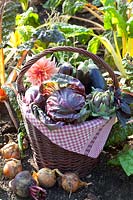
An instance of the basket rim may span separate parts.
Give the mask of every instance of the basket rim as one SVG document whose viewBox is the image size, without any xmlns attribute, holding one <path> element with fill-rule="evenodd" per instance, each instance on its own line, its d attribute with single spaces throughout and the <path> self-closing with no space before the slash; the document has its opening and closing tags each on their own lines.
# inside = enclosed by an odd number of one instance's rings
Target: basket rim
<svg viewBox="0 0 133 200">
<path fill-rule="evenodd" d="M 119 88 L 119 84 L 116 76 L 114 72 L 110 66 L 100 57 L 99 56 L 88 51 L 82 48 L 73 47 L 69 46 L 57 46 L 59 47 L 55 47 L 46 49 L 42 52 L 34 56 L 30 60 L 26 62 L 24 66 L 21 70 L 17 78 L 16 84 L 17 82 L 17 87 L 18 93 L 23 94 L 24 94 L 26 89 L 25 88 L 23 84 L 23 77 L 24 75 L 28 70 L 36 61 L 42 57 L 48 55 L 46 54 L 51 54 L 55 52 L 61 51 L 65 51 L 79 53 L 83 55 L 92 59 L 97 65 L 101 66 L 106 69 L 106 70 L 109 74 L 113 81 L 114 88 L 117 90 Z"/>
</svg>

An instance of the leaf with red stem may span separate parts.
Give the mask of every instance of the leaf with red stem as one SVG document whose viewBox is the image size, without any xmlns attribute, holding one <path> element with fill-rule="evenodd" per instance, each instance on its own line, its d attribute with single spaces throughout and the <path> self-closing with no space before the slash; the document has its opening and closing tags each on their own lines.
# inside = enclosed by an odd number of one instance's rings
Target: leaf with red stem
<svg viewBox="0 0 133 200">
<path fill-rule="evenodd" d="M 47 192 L 46 194 L 46 190 L 40 187 L 35 185 L 36 186 L 32 186 L 28 189 L 30 190 L 30 194 L 34 200 L 45 200 Z"/>
</svg>

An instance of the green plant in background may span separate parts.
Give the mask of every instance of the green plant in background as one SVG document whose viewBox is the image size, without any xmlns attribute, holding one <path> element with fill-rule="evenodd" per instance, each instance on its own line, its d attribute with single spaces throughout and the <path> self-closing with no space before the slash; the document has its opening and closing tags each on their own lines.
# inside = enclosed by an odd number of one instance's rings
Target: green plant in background
<svg viewBox="0 0 133 200">
<path fill-rule="evenodd" d="M 15 26 L 15 21 L 16 13 L 18 12 L 18 8 L 19 8 L 18 4 L 12 1 L 8 1 L 4 0 L 0 2 L 0 82 L 2 86 L 5 82 L 7 77 L 7 71 L 5 69 L 6 61 L 5 59 L 6 55 L 5 50 L 5 46 L 7 46 L 7 41 L 8 41 L 10 36 L 9 36 L 12 31 L 14 30 Z"/>
<path fill-rule="evenodd" d="M 29 4 L 29 0 L 18 0 L 21 4 L 23 11 L 26 11 L 28 8 Z"/>
<path fill-rule="evenodd" d="M 24 12 L 20 14 L 18 13 L 16 14 L 15 23 L 15 28 L 9 35 L 9 39 L 6 38 L 6 47 L 4 48 L 5 58 L 4 62 L 6 66 L 9 62 L 11 64 L 10 65 L 15 63 L 16 67 L 14 67 L 12 71 L 12 76 L 10 67 L 6 70 L 8 78 L 9 79 L 5 81 L 7 82 L 11 82 L 15 80 L 17 76 L 17 70 L 19 70 L 24 60 L 28 54 L 32 55 L 40 52 L 47 48 L 51 43 L 57 43 L 63 41 L 64 41 L 64 37 L 61 32 L 55 29 L 51 29 L 47 28 L 41 26 L 39 16 L 38 14 L 34 12 L 32 7 L 29 8 Z M 16 60 L 18 60 L 18 62 L 16 65 Z"/>
<path fill-rule="evenodd" d="M 53 25 L 57 27 L 59 31 L 63 32 L 63 35 L 64 33 L 66 39 L 71 39 L 71 38 L 75 39 L 73 40 L 72 39 L 71 46 L 74 40 L 75 40 L 75 43 L 80 44 L 84 44 L 84 46 L 89 39 L 90 37 L 89 33 L 90 34 L 91 31 L 92 33 L 92 30 L 82 26 L 66 23 L 56 23 Z"/>
<path fill-rule="evenodd" d="M 50 10 L 57 9 L 58 9 L 59 5 L 61 8 L 61 14 L 65 15 L 65 17 L 68 17 L 70 19 L 75 19 L 81 21 L 87 22 L 94 25 L 96 27 L 92 27 L 92 29 L 97 29 L 95 30 L 101 29 L 99 30 L 104 30 L 104 27 L 100 24 L 93 20 L 87 19 L 80 17 L 75 16 L 76 13 L 85 10 L 88 12 L 89 12 L 102 22 L 103 22 L 101 15 L 96 12 L 95 10 L 98 10 L 98 8 L 87 2 L 89 1 L 85 0 L 66 0 L 54 1 L 48 0 L 44 5 L 43 3 L 43 7 Z"/>
<path fill-rule="evenodd" d="M 3 46 L 2 31 L 2 25 L 3 15 L 5 4 L 8 3 L 4 0 L 0 2 L 0 87 L 2 83 L 3 85 L 5 81 L 5 74 L 4 61 L 4 57 Z"/>
<path fill-rule="evenodd" d="M 49 10 L 52 9 L 58 9 L 59 6 L 61 6 L 62 12 L 64 14 L 74 15 L 76 12 L 83 9 L 83 5 L 88 2 L 85 0 L 47 0 L 49 1 L 45 1 L 47 2 L 43 4 L 43 7 L 49 9 Z"/>
<path fill-rule="evenodd" d="M 116 2 L 109 0 L 111 1 L 101 1 L 103 5 L 104 6 L 100 7 L 104 12 L 103 19 L 104 17 L 104 27 L 106 31 L 104 31 L 102 35 L 92 34 L 93 38 L 92 39 L 88 44 L 88 50 L 92 51 L 92 47 L 91 46 L 95 43 L 100 41 L 112 56 L 115 64 L 117 68 L 121 73 L 122 77 L 128 78 L 128 74 L 127 74 L 122 62 L 122 60 L 128 52 L 131 57 L 133 54 L 132 46 L 133 42 L 133 19 L 132 15 L 133 5 L 132 3 L 128 3 L 128 1 L 125 5 L 121 0 Z M 95 47 L 97 48 L 100 46 L 95 44 Z M 95 51 L 96 53 L 96 48 Z"/>
<path fill-rule="evenodd" d="M 109 61 L 112 67 L 117 68 L 121 74 L 121 76 L 127 78 L 128 76 L 122 62 L 122 60 L 128 52 L 131 57 L 133 53 L 132 47 L 133 39 L 133 22 L 132 13 L 133 7 L 132 9 L 133 4 L 128 2 L 123 4 L 122 0 L 117 1 L 107 0 L 96 1 L 95 4 L 100 6 L 99 8 L 95 6 L 95 7 L 91 4 L 86 1 L 77 0 L 69 1 L 71 0 L 67 0 L 63 1 L 47 1 L 43 6 L 46 8 L 51 9 L 49 8 L 54 8 L 58 9 L 60 5 L 62 9 L 62 14 L 68 15 L 70 17 L 68 18 L 73 18 L 78 20 L 87 21 L 95 26 L 94 30 L 96 28 L 103 32 L 97 35 L 95 32 L 89 32 L 89 33 L 93 38 L 88 42 L 88 46 L 87 49 L 96 54 L 100 46 L 101 43 L 107 51 L 109 53 L 105 55 L 105 59 L 106 61 L 109 54 L 110 54 L 113 59 L 112 61 Z M 76 12 L 82 11 L 83 9 L 89 12 L 96 18 L 101 22 L 97 24 L 94 20 L 92 21 L 88 19 L 84 19 L 80 17 L 74 16 Z M 113 66 L 115 63 L 115 67 Z"/>
<path fill-rule="evenodd" d="M 15 28 L 15 20 L 17 12 L 18 12 L 19 6 L 16 2 L 10 1 L 2 1 L 1 4 L 1 16 L 2 16 L 0 25 L 1 29 L 0 34 L 1 32 L 1 47 L 0 52 L 1 50 L 1 57 L 0 55 L 1 62 L 0 69 L 1 71 L 0 76 L 1 85 L 3 85 L 7 80 L 10 72 L 9 67 L 5 70 L 7 63 L 10 59 L 11 57 L 12 59 L 16 51 L 15 49 L 15 47 L 16 49 L 20 42 L 20 39 L 17 33 L 14 34 L 14 40 L 13 38 L 13 34 L 11 35 Z M 13 45 L 9 44 L 10 36 L 12 41 Z M 17 65 L 21 64 L 20 63 L 20 59 L 18 62 L 19 62 Z M 9 69 L 9 74 L 8 72 Z M 8 47 L 8 51 L 7 49 Z"/>
<path fill-rule="evenodd" d="M 55 9 L 64 2 L 62 1 L 64 0 L 47 0 L 49 1 L 45 1 L 47 2 L 43 4 L 43 7 L 49 9 L 53 8 L 52 9 L 54 8 Z"/>
<path fill-rule="evenodd" d="M 122 84 L 122 88 L 123 90 L 128 92 L 133 93 L 133 56 L 129 56 L 129 54 L 128 54 L 122 59 L 122 63 L 125 69 L 127 75 L 127 79 L 124 80 L 124 84 Z"/>
<path fill-rule="evenodd" d="M 10 34 L 13 30 L 14 32 L 15 26 L 15 19 L 18 12 L 20 8 L 20 5 L 16 2 L 14 1 L 10 1 L 6 4 L 5 5 L 3 10 L 2 25 L 2 34 L 3 42 L 3 46 L 5 46 L 8 40 L 9 40 Z"/>
<path fill-rule="evenodd" d="M 107 147 L 117 145 L 123 144 L 123 142 L 129 137 L 127 136 L 131 136 L 132 135 L 133 125 L 132 123 L 127 125 L 128 126 L 122 127 L 121 127 L 120 123 L 117 122 L 113 127 L 111 131 L 110 136 L 106 144 Z M 118 134 L 119 133 L 121 134 Z"/>
<path fill-rule="evenodd" d="M 128 142 L 124 144 L 122 150 L 119 151 L 116 155 L 111 158 L 108 162 L 109 165 L 120 166 L 121 166 L 124 171 L 125 172 L 127 176 L 133 175 L 133 151 L 132 144 L 129 142 Z M 133 128 L 133 125 L 131 125 L 132 127 L 128 127 L 128 126 L 127 124 L 127 129 L 129 128 L 130 131 L 131 129 L 132 128 Z"/>
<path fill-rule="evenodd" d="M 121 146 L 121 151 L 120 149 L 118 153 L 116 152 L 115 154 L 108 162 L 109 165 L 119 166 L 123 167 L 122 168 L 128 176 L 132 175 L 133 173 L 133 154 L 132 142 L 131 140 L 130 142 L 130 137 L 132 141 L 133 133 L 132 135 L 133 125 L 133 123 L 130 123 L 125 126 L 126 127 L 121 127 L 119 123 L 117 122 L 113 127 L 111 131 L 110 136 L 106 144 L 106 146 L 107 148 L 111 146 Z M 129 140 L 126 139 L 129 138 Z"/>
</svg>

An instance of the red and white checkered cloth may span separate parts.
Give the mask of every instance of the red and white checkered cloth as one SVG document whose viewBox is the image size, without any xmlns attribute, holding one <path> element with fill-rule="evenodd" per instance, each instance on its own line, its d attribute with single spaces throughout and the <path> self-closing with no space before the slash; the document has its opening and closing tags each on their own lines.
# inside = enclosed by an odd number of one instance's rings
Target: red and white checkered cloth
<svg viewBox="0 0 133 200">
<path fill-rule="evenodd" d="M 33 125 L 37 128 L 38 128 L 41 133 L 48 137 L 51 141 L 52 142 L 67 150 L 74 152 L 94 158 L 97 158 L 101 152 L 105 144 L 111 129 L 115 121 L 115 117 L 110 119 L 111 120 L 106 120 L 102 118 L 99 118 L 84 122 L 76 125 L 70 124 L 71 125 L 66 125 L 58 129 L 50 131 L 42 122 L 35 118 L 35 117 L 31 112 L 27 106 L 24 103 L 21 107 L 22 113 L 31 123 Z"/>
</svg>

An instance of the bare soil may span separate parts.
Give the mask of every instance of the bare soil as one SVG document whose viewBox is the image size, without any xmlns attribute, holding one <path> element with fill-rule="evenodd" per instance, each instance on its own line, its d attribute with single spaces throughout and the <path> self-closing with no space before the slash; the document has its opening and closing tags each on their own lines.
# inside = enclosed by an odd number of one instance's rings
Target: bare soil
<svg viewBox="0 0 133 200">
<path fill-rule="evenodd" d="M 107 162 L 111 154 L 110 150 L 104 149 L 99 158 L 99 162 L 97 164 L 95 168 L 90 171 L 88 171 L 88 175 L 81 180 L 83 180 L 88 182 L 92 182 L 92 185 L 89 186 L 84 188 L 80 188 L 77 192 L 73 193 L 69 198 L 69 194 L 62 189 L 57 183 L 53 188 L 47 189 L 47 195 L 46 200 L 132 200 L 133 198 L 133 189 L 132 191 L 133 183 L 133 176 L 128 177 L 121 168 L 112 167 L 107 164 Z M 9 116 L 7 111 L 3 104 L 0 104 L 0 143 L 1 147 L 3 146 L 6 141 L 6 135 L 8 134 L 12 134 L 15 141 L 17 138 L 17 132 L 12 123 Z M 17 196 L 13 193 L 10 190 L 8 186 L 9 180 L 4 177 L 1 172 L 0 181 L 0 200 L 20 200 L 24 199 Z M 34 163 L 32 157 L 32 152 L 30 148 L 30 147 L 25 151 L 25 156 L 22 160 L 23 170 L 28 170 L 31 172 L 34 168 Z M 25 198 L 25 200 L 29 200 L 32 198 Z M 1 164 L 2 166 L 2 158 L 0 158 Z"/>
</svg>

